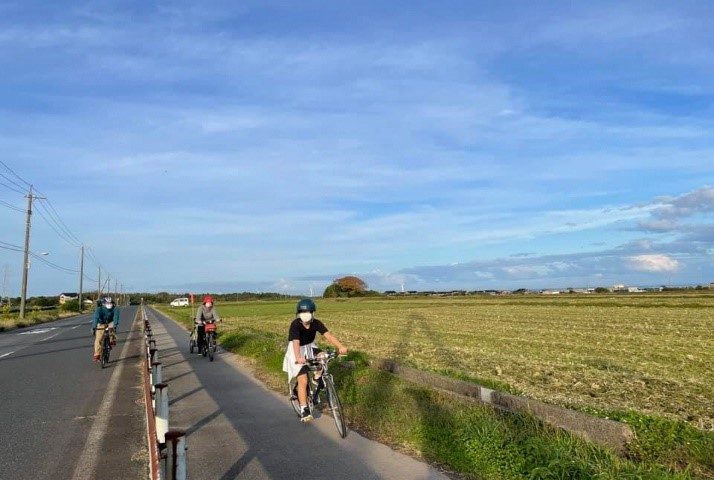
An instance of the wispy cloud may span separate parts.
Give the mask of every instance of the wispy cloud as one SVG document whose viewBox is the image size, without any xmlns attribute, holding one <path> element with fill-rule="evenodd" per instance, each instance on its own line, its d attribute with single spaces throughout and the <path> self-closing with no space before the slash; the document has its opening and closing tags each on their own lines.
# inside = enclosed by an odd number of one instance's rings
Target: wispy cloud
<svg viewBox="0 0 714 480">
<path fill-rule="evenodd" d="M 0 20 L 0 58 L 8 73 L 0 79 L 0 146 L 13 166 L 51 197 L 72 227 L 120 277 L 140 276 L 139 286 L 216 286 L 304 292 L 344 273 L 363 274 L 374 288 L 500 287 L 616 281 L 654 282 L 663 274 L 699 282 L 711 269 L 714 162 L 710 45 L 704 5 L 691 11 L 676 5 L 639 2 L 618 5 L 474 6 L 458 2 L 437 6 L 422 3 L 407 10 L 388 3 L 326 5 L 322 2 L 216 2 L 174 2 L 163 5 L 130 5 L 108 2 L 57 4 L 41 2 L 34 9 L 6 8 Z M 22 233 L 22 219 L 9 209 L 0 209 L 0 219 Z M 32 242 L 50 242 L 54 233 L 39 221 Z M 77 252 L 57 246 L 52 254 L 74 264 Z M 96 219 L 109 217 L 114 228 L 109 236 Z M 678 268 L 658 270 L 667 258 Z M 15 192 L 0 189 L 3 202 Z M 45 289 L 57 284 L 49 275 Z"/>
</svg>

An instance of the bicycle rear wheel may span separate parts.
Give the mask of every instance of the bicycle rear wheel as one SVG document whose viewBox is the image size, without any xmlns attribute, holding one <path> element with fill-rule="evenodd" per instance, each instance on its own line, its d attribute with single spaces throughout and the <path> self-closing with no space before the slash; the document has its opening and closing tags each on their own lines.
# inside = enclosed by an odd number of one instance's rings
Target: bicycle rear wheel
<svg viewBox="0 0 714 480">
<path fill-rule="evenodd" d="M 289 398 L 293 409 L 298 416 L 301 417 L 301 410 L 296 390 L 297 387 L 291 391 Z M 308 384 L 307 390 L 308 408 L 312 414 L 313 409 L 312 394 L 311 389 L 309 383 Z"/>
<path fill-rule="evenodd" d="M 333 382 L 332 377 L 323 375 L 323 380 L 326 388 L 329 406 L 338 432 L 341 437 L 345 438 L 347 434 L 347 429 L 345 423 L 343 411 L 340 399 L 339 399 L 336 388 Z"/>
<path fill-rule="evenodd" d="M 214 355 L 216 347 L 215 342 L 215 335 L 212 333 L 208 335 L 207 341 L 207 345 L 208 355 L 211 362 L 214 360 Z"/>
</svg>

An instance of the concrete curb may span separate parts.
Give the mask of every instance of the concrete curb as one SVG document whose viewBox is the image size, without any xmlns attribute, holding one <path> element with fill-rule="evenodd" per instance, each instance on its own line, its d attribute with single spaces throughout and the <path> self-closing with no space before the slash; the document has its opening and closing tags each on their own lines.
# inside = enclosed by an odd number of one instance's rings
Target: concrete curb
<svg viewBox="0 0 714 480">
<path fill-rule="evenodd" d="M 565 430 L 595 444 L 605 446 L 613 450 L 619 455 L 625 455 L 627 446 L 635 437 L 634 433 L 628 425 L 614 421 L 600 418 L 530 399 L 492 390 L 473 383 L 452 379 L 435 374 L 400 365 L 395 360 L 387 359 L 370 360 L 371 367 L 389 372 L 408 381 L 457 394 L 469 400 L 491 405 L 504 410 L 516 413 L 526 413 L 548 424 Z"/>
</svg>

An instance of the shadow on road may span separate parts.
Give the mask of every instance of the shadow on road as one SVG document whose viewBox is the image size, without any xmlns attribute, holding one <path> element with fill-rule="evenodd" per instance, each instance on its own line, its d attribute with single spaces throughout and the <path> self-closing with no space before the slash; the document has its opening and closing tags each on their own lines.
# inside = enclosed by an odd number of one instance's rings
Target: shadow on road
<svg viewBox="0 0 714 480">
<path fill-rule="evenodd" d="M 189 368 L 171 378 L 178 388 L 186 390 L 170 401 L 174 418 L 191 418 L 189 425 L 176 424 L 170 427 L 185 429 L 190 457 L 188 461 L 189 478 L 212 478 L 227 480 L 236 478 L 289 479 L 302 478 L 308 473 L 311 479 L 358 478 L 363 480 L 385 478 L 361 459 L 345 451 L 333 424 L 329 436 L 316 427 L 317 422 L 332 421 L 331 417 L 318 415 L 312 423 L 303 423 L 298 420 L 285 396 L 282 400 L 253 380 L 249 373 L 241 374 L 219 354 L 213 363 L 202 357 L 190 354 L 186 345 L 186 350 L 177 349 L 177 354 L 183 359 L 172 362 L 171 366 L 181 369 Z M 186 334 L 182 327 L 151 310 L 147 310 L 151 321 L 160 322 L 174 339 L 184 339 Z M 168 367 L 162 365 L 162 373 L 167 374 Z"/>
</svg>

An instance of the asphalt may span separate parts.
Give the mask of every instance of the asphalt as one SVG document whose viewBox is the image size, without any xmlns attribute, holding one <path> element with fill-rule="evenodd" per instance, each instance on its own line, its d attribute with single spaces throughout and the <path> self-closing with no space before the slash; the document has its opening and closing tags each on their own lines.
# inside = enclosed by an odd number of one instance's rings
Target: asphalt
<svg viewBox="0 0 714 480">
<path fill-rule="evenodd" d="M 286 397 L 270 390 L 253 377 L 243 361 L 239 357 L 220 349 L 214 362 L 198 354 L 189 354 L 189 337 L 186 329 L 157 311 L 147 308 L 147 314 L 158 350 L 158 360 L 162 365 L 163 381 L 168 384 L 169 407 L 169 428 L 186 432 L 188 479 L 269 479 L 274 480 L 303 478 L 320 479 L 406 479 L 415 480 L 448 479 L 445 475 L 429 465 L 397 452 L 384 445 L 365 438 L 353 431 L 344 439 L 339 437 L 331 417 L 318 415 L 312 423 L 300 423 Z"/>
<path fill-rule="evenodd" d="M 148 452 L 142 385 L 141 348 L 143 339 L 141 322 L 134 322 L 137 307 L 123 307 L 117 346 L 113 349 L 108 367 L 103 369 L 92 358 L 91 314 L 85 314 L 37 326 L 0 333 L 0 422 L 2 429 L 0 436 L 0 479 L 15 480 L 44 478 L 73 479 L 111 479 L 148 478 Z"/>
</svg>

